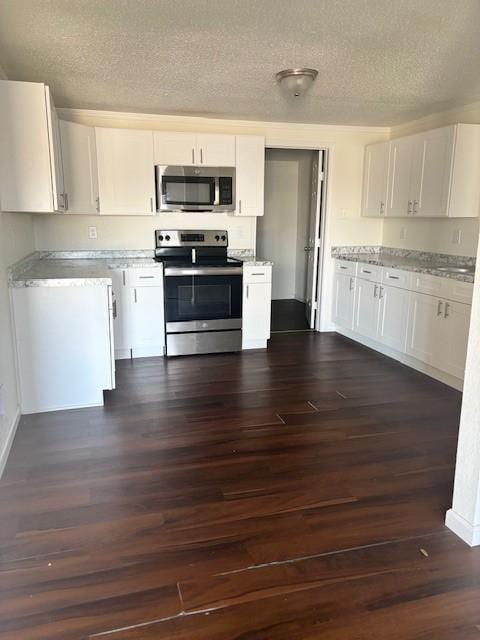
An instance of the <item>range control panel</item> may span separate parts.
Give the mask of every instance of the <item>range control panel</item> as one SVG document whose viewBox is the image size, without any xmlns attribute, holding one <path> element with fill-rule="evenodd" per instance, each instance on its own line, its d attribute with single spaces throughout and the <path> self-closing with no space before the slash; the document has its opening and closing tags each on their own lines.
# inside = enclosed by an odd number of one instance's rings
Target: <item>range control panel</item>
<svg viewBox="0 0 480 640">
<path fill-rule="evenodd" d="M 155 230 L 155 240 L 156 248 L 165 247 L 180 247 L 184 246 L 189 247 L 211 247 L 213 246 L 228 247 L 228 234 L 226 230 L 170 230 Z"/>
</svg>

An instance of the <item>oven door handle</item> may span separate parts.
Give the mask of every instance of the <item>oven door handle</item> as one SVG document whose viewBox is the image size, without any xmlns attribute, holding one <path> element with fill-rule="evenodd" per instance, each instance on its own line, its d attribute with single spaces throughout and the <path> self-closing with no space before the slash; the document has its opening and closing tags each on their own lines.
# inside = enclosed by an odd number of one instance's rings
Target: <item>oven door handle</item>
<svg viewBox="0 0 480 640">
<path fill-rule="evenodd" d="M 191 276 L 214 275 L 242 275 L 244 269 L 241 267 L 216 267 L 194 268 L 166 267 L 164 273 L 165 277 L 172 276 Z"/>
</svg>

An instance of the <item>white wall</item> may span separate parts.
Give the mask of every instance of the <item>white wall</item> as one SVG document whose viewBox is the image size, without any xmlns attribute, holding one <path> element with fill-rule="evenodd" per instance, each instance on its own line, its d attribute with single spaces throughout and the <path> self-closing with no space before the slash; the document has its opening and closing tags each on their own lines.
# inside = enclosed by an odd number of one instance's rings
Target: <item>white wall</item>
<svg viewBox="0 0 480 640">
<path fill-rule="evenodd" d="M 34 251 L 34 243 L 33 224 L 31 215 L 0 213 L 0 399 L 2 406 L 3 415 L 0 415 L 0 475 L 6 459 L 6 455 L 15 422 L 18 416 L 18 395 L 17 391 L 13 345 L 13 337 L 10 313 L 10 303 L 6 270 L 8 266 Z"/>
<path fill-rule="evenodd" d="M 384 220 L 383 245 L 390 246 L 470 256 L 476 256 L 479 232 L 479 219 L 426 220 L 418 219 L 388 219 Z M 430 116 L 392 128 L 392 138 L 407 135 L 434 128 L 458 123 L 475 124 L 480 124 L 480 102 L 465 107 L 434 114 Z M 452 242 L 455 230 L 461 230 L 461 241 L 458 245 Z M 406 237 L 402 239 L 402 227 L 405 231 Z"/>
</svg>

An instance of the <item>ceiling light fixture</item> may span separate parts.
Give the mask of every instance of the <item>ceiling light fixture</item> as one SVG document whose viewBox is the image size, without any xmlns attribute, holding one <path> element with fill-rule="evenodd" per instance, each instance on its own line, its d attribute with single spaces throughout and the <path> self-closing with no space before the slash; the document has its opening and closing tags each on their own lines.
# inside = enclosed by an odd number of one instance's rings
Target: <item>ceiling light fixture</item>
<svg viewBox="0 0 480 640">
<path fill-rule="evenodd" d="M 294 68 L 280 71 L 275 75 L 278 82 L 296 97 L 298 97 L 304 94 L 312 84 L 318 75 L 318 71 L 316 69 L 306 68 Z"/>
</svg>

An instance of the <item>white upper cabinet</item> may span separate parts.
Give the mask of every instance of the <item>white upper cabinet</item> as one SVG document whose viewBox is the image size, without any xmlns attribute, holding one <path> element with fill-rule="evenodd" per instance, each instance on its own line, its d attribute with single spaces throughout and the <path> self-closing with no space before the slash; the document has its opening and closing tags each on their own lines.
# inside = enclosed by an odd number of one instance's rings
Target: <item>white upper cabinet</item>
<svg viewBox="0 0 480 640">
<path fill-rule="evenodd" d="M 99 210 L 98 178 L 96 148 L 95 128 L 67 121 L 60 121 L 60 130 L 65 189 L 66 209 L 67 213 L 84 214 L 96 214 Z"/>
<path fill-rule="evenodd" d="M 386 216 L 403 216 L 411 213 L 411 201 L 410 201 L 413 150 L 412 140 L 410 137 L 396 139 L 391 142 L 389 180 L 389 192 Z"/>
<path fill-rule="evenodd" d="M 216 166 L 220 167 L 235 166 L 235 136 L 231 135 L 211 134 L 200 134 L 180 132 L 154 132 L 154 163 L 160 165 L 185 166 Z"/>
<path fill-rule="evenodd" d="M 480 162 L 480 125 L 466 125 L 460 124 L 428 131 L 411 136 L 391 140 L 388 180 L 388 202 L 386 215 L 392 217 L 478 217 L 480 208 L 480 182 L 477 175 Z M 365 168 L 364 183 L 368 184 L 368 163 Z M 367 213 L 364 208 L 364 215 L 375 215 Z"/>
<path fill-rule="evenodd" d="M 231 135 L 203 134 L 197 135 L 197 155 L 196 164 L 202 166 L 231 167 L 235 167 L 235 136 Z"/>
<path fill-rule="evenodd" d="M 455 127 L 446 127 L 416 135 L 412 139 L 412 170 L 410 192 L 409 196 L 411 215 L 416 216 L 429 217 L 448 216 L 448 201 L 455 132 Z"/>
<path fill-rule="evenodd" d="M 260 216 L 264 215 L 264 181 L 265 159 L 265 141 L 264 137 L 258 136 L 236 136 L 236 204 L 235 215 L 252 216 Z"/>
<path fill-rule="evenodd" d="M 390 142 L 384 142 L 366 146 L 365 150 L 364 167 L 363 197 L 362 206 L 362 215 L 370 217 L 381 217 L 385 215 L 387 201 Z"/>
<path fill-rule="evenodd" d="M 96 128 L 96 138 L 98 169 L 100 208 L 100 213 L 110 215 L 155 215 L 155 191 L 153 145 L 153 135 L 152 131 L 105 128 Z"/>
<path fill-rule="evenodd" d="M 184 166 L 194 166 L 196 163 L 196 139 L 197 137 L 195 133 L 170 132 L 164 132 L 156 131 L 153 133 L 154 141 L 154 164 L 159 165 Z"/>
<path fill-rule="evenodd" d="M 58 120 L 48 87 L 41 83 L 0 81 L 0 180 L 1 208 L 5 211 L 34 212 L 47 212 L 64 211 L 63 174 Z"/>
</svg>

